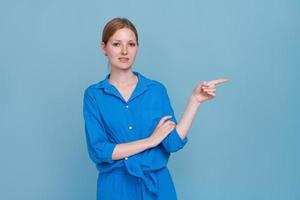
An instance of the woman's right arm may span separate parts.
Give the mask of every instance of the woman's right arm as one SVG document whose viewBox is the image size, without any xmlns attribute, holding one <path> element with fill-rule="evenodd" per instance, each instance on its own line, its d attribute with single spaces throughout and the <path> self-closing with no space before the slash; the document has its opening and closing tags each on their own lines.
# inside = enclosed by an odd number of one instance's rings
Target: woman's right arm
<svg viewBox="0 0 300 200">
<path fill-rule="evenodd" d="M 170 116 L 166 116 L 162 117 L 156 128 L 152 134 L 152 135 L 147 138 L 126 143 L 117 144 L 114 149 L 113 152 L 112 156 L 112 160 L 117 160 L 125 158 L 125 159 L 130 156 L 141 152 L 148 149 L 153 148 L 160 144 L 163 139 L 168 136 L 173 129 L 174 129 L 176 124 L 174 122 L 170 121 L 164 121 L 170 118 L 172 117 Z"/>
</svg>

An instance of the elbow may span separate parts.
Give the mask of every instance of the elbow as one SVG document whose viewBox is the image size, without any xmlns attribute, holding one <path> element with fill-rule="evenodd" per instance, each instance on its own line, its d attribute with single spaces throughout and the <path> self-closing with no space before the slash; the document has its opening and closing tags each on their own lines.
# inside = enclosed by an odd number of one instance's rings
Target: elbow
<svg viewBox="0 0 300 200">
<path fill-rule="evenodd" d="M 169 147 L 165 147 L 165 150 L 170 153 L 174 153 L 178 151 L 184 147 L 180 147 L 168 146 Z"/>
<path fill-rule="evenodd" d="M 181 138 L 175 128 L 163 141 L 162 144 L 166 151 L 172 153 L 176 152 L 183 148 L 186 144 L 188 142 L 188 138 L 186 137 L 183 139 Z"/>
<path fill-rule="evenodd" d="M 93 162 L 97 164 L 102 163 L 113 163 L 114 161 L 112 158 L 113 151 L 116 145 L 117 144 L 107 143 L 105 144 L 100 145 L 97 147 L 90 147 L 89 150 L 89 154 L 90 158 Z"/>
</svg>

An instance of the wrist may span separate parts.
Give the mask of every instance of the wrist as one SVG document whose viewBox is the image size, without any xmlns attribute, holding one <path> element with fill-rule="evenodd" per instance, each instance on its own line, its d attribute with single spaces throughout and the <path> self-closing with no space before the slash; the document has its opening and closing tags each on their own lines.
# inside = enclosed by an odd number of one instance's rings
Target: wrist
<svg viewBox="0 0 300 200">
<path fill-rule="evenodd" d="M 195 96 L 192 94 L 189 99 L 190 103 L 191 103 L 195 105 L 200 106 L 202 102 L 197 100 Z"/>
<path fill-rule="evenodd" d="M 144 139 L 147 149 L 149 148 L 153 148 L 155 146 L 153 141 L 151 137 L 147 137 L 146 139 L 145 137 L 145 141 Z"/>
</svg>

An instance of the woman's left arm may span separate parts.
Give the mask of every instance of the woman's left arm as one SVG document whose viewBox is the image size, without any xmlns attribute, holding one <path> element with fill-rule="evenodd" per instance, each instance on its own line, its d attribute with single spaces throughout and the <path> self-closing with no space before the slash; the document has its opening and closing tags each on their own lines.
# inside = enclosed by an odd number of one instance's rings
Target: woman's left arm
<svg viewBox="0 0 300 200">
<path fill-rule="evenodd" d="M 216 79 L 218 80 L 214 80 L 198 84 L 193 91 L 191 96 L 190 96 L 186 107 L 179 121 L 176 126 L 176 129 L 181 139 L 185 138 L 189 130 L 194 119 L 198 109 L 203 102 L 211 99 L 215 97 L 216 95 L 216 85 L 222 83 L 229 81 L 228 79 Z"/>
</svg>

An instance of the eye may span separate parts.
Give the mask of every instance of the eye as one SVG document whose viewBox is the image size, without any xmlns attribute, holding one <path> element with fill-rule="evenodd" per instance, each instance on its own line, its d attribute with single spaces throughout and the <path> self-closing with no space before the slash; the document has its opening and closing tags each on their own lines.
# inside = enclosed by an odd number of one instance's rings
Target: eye
<svg viewBox="0 0 300 200">
<path fill-rule="evenodd" d="M 111 45 L 115 46 L 119 46 L 121 44 L 119 43 L 114 43 Z"/>
<path fill-rule="evenodd" d="M 136 46 L 136 45 L 137 44 L 133 43 L 128 44 L 133 47 Z"/>
</svg>

